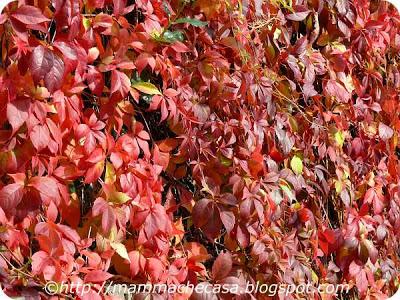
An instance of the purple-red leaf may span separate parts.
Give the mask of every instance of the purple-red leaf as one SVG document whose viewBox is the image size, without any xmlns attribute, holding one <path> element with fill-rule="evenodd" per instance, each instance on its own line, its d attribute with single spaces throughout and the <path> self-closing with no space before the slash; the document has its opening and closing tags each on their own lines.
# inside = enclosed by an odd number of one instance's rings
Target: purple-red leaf
<svg viewBox="0 0 400 300">
<path fill-rule="evenodd" d="M 38 46 L 33 50 L 30 65 L 31 73 L 36 83 L 39 83 L 40 80 L 44 80 L 45 85 L 48 90 L 52 93 L 61 87 L 64 71 L 64 63 L 62 59 L 52 51 L 42 46 Z"/>
</svg>

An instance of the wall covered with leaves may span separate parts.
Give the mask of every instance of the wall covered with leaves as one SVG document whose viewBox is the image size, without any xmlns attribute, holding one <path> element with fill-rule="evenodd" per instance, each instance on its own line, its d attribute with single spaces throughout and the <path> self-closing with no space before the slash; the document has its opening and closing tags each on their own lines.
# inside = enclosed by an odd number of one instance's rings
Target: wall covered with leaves
<svg viewBox="0 0 400 300">
<path fill-rule="evenodd" d="M 248 282 L 300 284 L 305 282 L 314 285 L 348 283 L 352 288 L 348 293 L 336 295 L 314 292 L 308 295 L 275 296 L 282 299 L 386 299 L 399 287 L 400 190 L 399 103 L 400 81 L 400 16 L 396 9 L 386 2 L 359 0 L 170 0 L 19 0 L 7 6 L 0 18 L 0 279 L 6 294 L 50 298 L 42 289 L 47 281 L 92 283 L 92 290 L 84 295 L 58 295 L 81 299 L 112 299 L 98 290 L 104 281 L 139 283 L 234 283 L 243 285 Z M 153 299 L 215 299 L 215 295 L 188 293 L 152 295 Z M 218 295 L 226 299 L 268 299 L 265 295 Z"/>
</svg>

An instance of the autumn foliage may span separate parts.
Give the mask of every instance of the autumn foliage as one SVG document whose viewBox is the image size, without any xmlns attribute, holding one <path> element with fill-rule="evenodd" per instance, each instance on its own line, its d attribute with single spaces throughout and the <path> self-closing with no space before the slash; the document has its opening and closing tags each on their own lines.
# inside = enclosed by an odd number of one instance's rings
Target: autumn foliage
<svg viewBox="0 0 400 300">
<path fill-rule="evenodd" d="M 328 283 L 349 283 L 352 290 L 336 295 L 322 293 L 270 297 L 285 299 L 385 299 L 397 291 L 399 285 L 400 191 L 400 118 L 400 17 L 398 12 L 387 2 L 359 0 L 212 0 L 19 0 L 7 6 L 0 18 L 0 282 L 8 295 L 50 298 L 43 289 L 47 281 L 92 283 L 92 290 L 86 295 L 57 295 L 62 298 L 95 299 L 112 299 L 98 290 L 104 281 L 136 283 L 234 283 L 243 286 L 248 282 L 322 285 Z M 212 295 L 188 293 L 151 295 L 155 299 L 217 299 Z M 225 299 L 269 299 L 264 294 L 218 295 Z"/>
</svg>

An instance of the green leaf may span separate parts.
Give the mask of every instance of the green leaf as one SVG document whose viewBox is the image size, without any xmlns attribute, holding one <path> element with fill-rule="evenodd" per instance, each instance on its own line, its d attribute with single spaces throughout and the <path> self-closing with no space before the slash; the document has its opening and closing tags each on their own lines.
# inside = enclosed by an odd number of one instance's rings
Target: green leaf
<svg viewBox="0 0 400 300">
<path fill-rule="evenodd" d="M 147 82 L 137 82 L 132 84 L 132 87 L 146 94 L 153 95 L 161 95 L 161 93 L 155 85 L 151 83 Z"/>
<path fill-rule="evenodd" d="M 334 135 L 334 137 L 338 145 L 341 147 L 343 146 L 345 139 L 344 135 L 342 131 L 337 131 Z"/>
<path fill-rule="evenodd" d="M 190 25 L 198 27 L 202 27 L 208 24 L 207 22 L 201 21 L 197 19 L 191 18 L 179 18 L 174 22 L 175 24 L 184 23 L 190 24 Z"/>
<path fill-rule="evenodd" d="M 171 43 L 178 41 L 182 41 L 184 40 L 184 36 L 182 32 L 180 31 L 172 31 L 166 30 L 163 35 L 159 38 L 162 42 Z"/>
<path fill-rule="evenodd" d="M 300 174 L 302 173 L 303 169 L 303 164 L 301 159 L 296 155 L 291 159 L 290 165 L 295 174 L 299 175 Z"/>
</svg>

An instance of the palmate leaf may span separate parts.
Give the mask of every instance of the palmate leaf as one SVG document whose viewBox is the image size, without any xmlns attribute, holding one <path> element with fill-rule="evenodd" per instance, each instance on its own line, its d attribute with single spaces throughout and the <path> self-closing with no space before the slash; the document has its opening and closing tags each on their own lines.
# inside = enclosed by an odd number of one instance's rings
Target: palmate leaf
<svg viewBox="0 0 400 300">
<path fill-rule="evenodd" d="M 23 288 L 20 283 L 54 280 L 57 284 L 49 292 L 61 292 L 61 282 L 84 282 L 90 285 L 90 292 L 82 298 L 100 300 L 99 286 L 106 281 L 162 283 L 200 282 L 205 285 L 269 282 L 277 276 L 282 283 L 311 282 L 316 287 L 324 277 L 332 277 L 336 283 L 349 283 L 353 290 L 338 297 L 383 298 L 393 294 L 397 283 L 394 275 L 399 266 L 395 245 L 399 235 L 400 126 L 398 92 L 400 88 L 400 20 L 397 12 L 380 0 L 295 1 L 291 0 L 254 1 L 198 0 L 177 1 L 157 0 L 136 1 L 120 0 L 59 0 L 21 1 L 9 5 L 0 16 L 1 49 L 0 86 L 0 242 L 4 257 L 0 258 L 2 280 L 13 293 L 19 291 L 35 298 L 50 296 L 37 289 Z M 177 296 L 183 299 L 211 297 L 184 291 Z M 28 272 L 15 272 L 21 262 Z M 330 296 L 321 292 L 314 297 Z M 248 297 L 261 298 L 260 293 Z"/>
</svg>

